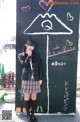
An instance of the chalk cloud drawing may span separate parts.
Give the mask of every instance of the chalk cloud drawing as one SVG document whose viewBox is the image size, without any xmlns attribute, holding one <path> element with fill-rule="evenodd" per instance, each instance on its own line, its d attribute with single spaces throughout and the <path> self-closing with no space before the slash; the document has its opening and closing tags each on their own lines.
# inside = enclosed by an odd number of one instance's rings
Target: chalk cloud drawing
<svg viewBox="0 0 80 122">
<path fill-rule="evenodd" d="M 54 4 L 49 5 L 49 4 L 44 5 L 46 4 L 43 3 L 47 1 L 44 0 L 40 0 L 39 3 L 40 7 L 46 11 L 48 12 L 52 9 L 53 5 Z M 47 2 L 53 2 L 55 0 L 48 0 Z"/>
<path fill-rule="evenodd" d="M 34 35 L 47 35 L 47 39 L 46 50 L 46 70 L 47 84 L 47 100 L 48 98 L 47 105 L 47 113 L 49 113 L 49 75 L 48 68 L 49 70 L 48 66 L 49 68 L 48 63 L 49 56 L 48 58 L 49 44 L 49 35 L 69 35 L 73 34 L 73 30 L 71 29 L 63 22 L 54 14 L 51 14 L 51 15 L 48 13 L 47 13 L 43 15 L 41 14 L 40 14 L 36 17 L 35 18 L 30 24 L 24 31 L 23 34 Z M 54 26 L 52 25 L 51 21 L 49 21 L 50 18 L 55 18 L 56 20 L 60 25 L 66 29 L 66 32 L 62 31 L 64 32 L 58 31 L 60 32 L 55 32 L 55 30 L 49 28 Z M 33 24 L 35 24 L 37 19 L 38 21 L 41 17 L 42 19 L 42 22 L 38 24 L 43 27 L 41 27 L 44 31 L 42 31 L 38 32 L 34 30 Z M 50 25 L 46 25 L 47 29 L 48 29 L 46 33 L 46 29 L 44 30 L 44 26 L 42 25 L 46 22 L 49 22 L 47 23 L 51 25 L 49 26 Z M 45 19 L 47 15 L 48 19 L 48 20 L 44 20 L 43 22 L 43 19 Z M 34 32 L 29 32 L 30 30 L 29 31 L 30 27 L 33 31 Z M 49 31 L 52 30 L 52 32 Z"/>
<path fill-rule="evenodd" d="M 73 21 L 74 19 L 74 18 L 69 11 L 67 14 L 67 20 L 69 21 Z"/>
</svg>

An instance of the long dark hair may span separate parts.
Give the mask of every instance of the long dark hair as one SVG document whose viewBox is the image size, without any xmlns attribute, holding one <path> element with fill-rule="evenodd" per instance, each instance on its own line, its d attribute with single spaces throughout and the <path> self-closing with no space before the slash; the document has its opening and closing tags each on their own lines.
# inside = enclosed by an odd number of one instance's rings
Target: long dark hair
<svg viewBox="0 0 80 122">
<path fill-rule="evenodd" d="M 36 43 L 35 44 L 35 40 L 27 40 L 27 43 L 24 45 L 23 52 L 26 53 L 27 46 L 30 45 L 35 47 Z"/>
<path fill-rule="evenodd" d="M 25 44 L 23 50 L 24 55 L 26 53 L 27 45 L 28 44 Z"/>
</svg>

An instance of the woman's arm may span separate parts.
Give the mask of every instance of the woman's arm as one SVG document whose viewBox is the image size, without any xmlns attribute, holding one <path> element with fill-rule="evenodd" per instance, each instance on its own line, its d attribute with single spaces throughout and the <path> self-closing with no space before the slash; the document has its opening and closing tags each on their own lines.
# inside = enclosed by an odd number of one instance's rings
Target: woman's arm
<svg viewBox="0 0 80 122">
<path fill-rule="evenodd" d="M 39 79 L 39 84 L 42 85 L 42 59 L 43 58 L 39 57 L 39 75 L 40 81 Z"/>
<path fill-rule="evenodd" d="M 23 53 L 19 53 L 18 56 L 18 58 L 21 64 L 23 64 L 24 60 L 25 62 L 24 54 Z"/>
<path fill-rule="evenodd" d="M 26 58 L 24 54 L 25 53 L 20 53 L 19 55 L 18 53 L 18 58 L 20 62 L 23 67 L 28 68 L 28 67 L 30 64 L 30 59 L 31 57 L 27 55 Z"/>
</svg>

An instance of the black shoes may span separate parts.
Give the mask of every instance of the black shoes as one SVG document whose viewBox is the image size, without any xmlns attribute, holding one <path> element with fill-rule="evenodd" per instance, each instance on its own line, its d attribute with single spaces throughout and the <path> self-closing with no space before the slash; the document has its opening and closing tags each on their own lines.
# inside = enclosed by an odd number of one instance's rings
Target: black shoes
<svg viewBox="0 0 80 122">
<path fill-rule="evenodd" d="M 27 121 L 30 122 L 37 122 L 37 118 L 34 116 L 30 116 L 29 120 Z"/>
<path fill-rule="evenodd" d="M 27 122 L 30 122 L 30 115 L 27 115 Z"/>
</svg>

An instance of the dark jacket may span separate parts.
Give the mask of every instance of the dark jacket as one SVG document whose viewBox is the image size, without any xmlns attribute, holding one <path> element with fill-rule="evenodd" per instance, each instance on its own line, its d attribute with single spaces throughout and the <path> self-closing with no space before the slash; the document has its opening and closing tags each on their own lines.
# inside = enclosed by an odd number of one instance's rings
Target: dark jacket
<svg viewBox="0 0 80 122">
<path fill-rule="evenodd" d="M 22 53 L 18 54 L 18 57 L 21 64 L 23 68 L 22 73 L 22 77 L 21 75 L 22 80 L 31 80 L 31 76 L 33 73 L 34 78 L 36 81 L 41 80 L 42 80 L 42 71 L 41 67 L 42 69 L 41 58 L 40 56 L 37 52 L 33 51 L 32 56 L 33 57 L 28 56 L 28 54 Z M 32 65 L 33 71 L 31 68 L 30 62 L 32 59 Z"/>
</svg>

